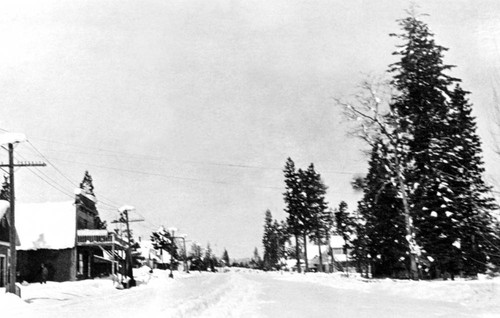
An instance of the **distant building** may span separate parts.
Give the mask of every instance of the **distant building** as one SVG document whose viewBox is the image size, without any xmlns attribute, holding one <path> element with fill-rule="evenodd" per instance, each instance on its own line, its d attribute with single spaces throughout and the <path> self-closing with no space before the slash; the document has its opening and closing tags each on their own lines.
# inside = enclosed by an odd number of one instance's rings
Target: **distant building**
<svg viewBox="0 0 500 318">
<path fill-rule="evenodd" d="M 325 244 L 321 246 L 322 266 L 322 270 L 326 272 L 331 272 L 340 271 L 349 266 L 348 261 L 344 252 L 344 242 L 341 236 L 333 235 L 330 239 L 331 255 L 329 246 Z M 310 270 L 318 271 L 320 269 L 319 252 L 318 246 L 310 243 L 307 246 L 308 265 Z M 285 263 L 288 268 L 294 271 L 298 270 L 297 269 L 296 259 L 289 258 Z M 305 271 L 305 264 L 302 255 L 300 262 L 301 271 Z M 348 249 L 347 253 L 348 257 L 350 253 Z M 303 253 L 303 248 L 300 252 Z"/>
</svg>

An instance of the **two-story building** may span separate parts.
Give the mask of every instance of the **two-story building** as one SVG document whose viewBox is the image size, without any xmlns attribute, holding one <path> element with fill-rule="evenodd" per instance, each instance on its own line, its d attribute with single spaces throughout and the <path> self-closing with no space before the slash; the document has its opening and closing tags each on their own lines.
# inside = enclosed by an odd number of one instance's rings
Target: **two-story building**
<svg viewBox="0 0 500 318">
<path fill-rule="evenodd" d="M 40 269 L 43 263 L 48 269 L 49 273 L 48 279 L 55 281 L 66 281 L 91 278 L 114 273 L 117 269 L 119 263 L 123 261 L 123 251 L 126 247 L 126 242 L 116 237 L 115 232 L 108 232 L 100 218 L 97 210 L 95 196 L 82 190 L 75 195 L 75 201 L 38 203 L 24 204 L 19 202 L 16 206 L 16 227 L 21 246 L 17 247 L 19 280 L 25 280 L 29 282 L 39 281 L 41 273 Z"/>
</svg>

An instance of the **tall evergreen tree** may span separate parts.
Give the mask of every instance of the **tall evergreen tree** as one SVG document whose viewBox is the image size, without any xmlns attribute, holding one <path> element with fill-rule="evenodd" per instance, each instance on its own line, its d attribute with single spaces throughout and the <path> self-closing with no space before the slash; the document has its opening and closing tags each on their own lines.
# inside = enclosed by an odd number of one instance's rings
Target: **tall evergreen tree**
<svg viewBox="0 0 500 318">
<path fill-rule="evenodd" d="M 469 272 L 476 273 L 483 270 L 486 259 L 488 237 L 494 224 L 490 212 L 493 207 L 491 197 L 486 194 L 488 190 L 482 179 L 482 165 L 480 143 L 475 131 L 476 127 L 463 91 L 457 84 L 459 80 L 444 73 L 454 67 L 443 63 L 443 54 L 447 49 L 436 44 L 427 25 L 414 14 L 400 21 L 403 33 L 396 36 L 404 42 L 394 54 L 401 57 L 400 61 L 392 65 L 391 71 L 394 75 L 393 85 L 400 93 L 392 105 L 392 111 L 403 131 L 412 137 L 408 139 L 408 149 L 412 168 L 406 176 L 407 182 L 411 187 L 412 218 L 415 222 L 417 240 L 424 253 L 436 261 L 433 266 L 443 271 L 456 272 L 464 260 Z M 480 236 L 481 243 L 477 243 Z"/>
<path fill-rule="evenodd" d="M 327 188 L 323 182 L 319 173 L 316 172 L 313 164 L 311 163 L 306 171 L 302 171 L 301 178 L 302 187 L 305 195 L 305 204 L 304 209 L 307 213 L 305 219 L 307 220 L 306 229 L 304 233 L 304 240 L 307 240 L 306 234 L 308 234 L 310 239 L 318 246 L 320 264 L 317 268 L 322 272 L 323 264 L 321 245 L 326 241 L 330 215 L 327 210 L 328 209 L 325 197 Z M 307 252 L 305 251 L 306 265 L 307 263 Z"/>
<path fill-rule="evenodd" d="M 363 183 L 355 183 L 364 187 L 364 196 L 358 208 L 364 226 L 364 241 L 358 239 L 354 248 L 360 261 L 365 255 L 371 256 L 375 275 L 390 275 L 398 271 L 403 263 L 410 271 L 411 277 L 415 278 L 417 255 L 431 260 L 432 269 L 454 273 L 462 269 L 473 274 L 484 270 L 486 261 L 493 248 L 493 243 L 497 238 L 494 232 L 498 225 L 491 215 L 494 204 L 482 177 L 483 171 L 480 144 L 470 106 L 465 98 L 466 94 L 457 84 L 461 81 L 446 74 L 454 66 L 443 64 L 443 54 L 447 49 L 435 43 L 434 38 L 427 25 L 412 12 L 408 17 L 399 21 L 402 30 L 401 34 L 391 34 L 403 42 L 393 54 L 401 59 L 389 67 L 394 78 L 389 85 L 397 91 L 388 102 L 390 112 L 383 114 L 380 110 L 381 105 L 376 90 L 370 89 L 357 106 L 345 105 L 356 119 L 361 119 L 361 137 L 372 146 L 368 174 Z"/>
<path fill-rule="evenodd" d="M 406 263 L 409 252 L 409 247 L 406 239 L 405 220 L 403 213 L 403 204 L 399 194 L 398 186 L 391 182 L 392 173 L 389 172 L 385 161 L 386 156 L 385 148 L 376 143 L 371 152 L 368 175 L 365 180 L 365 187 L 363 199 L 359 202 L 358 211 L 365 221 L 363 233 L 353 245 L 354 250 L 359 253 L 355 255 L 357 262 L 364 262 L 368 258 L 372 259 L 374 276 L 393 276 L 407 267 Z M 363 236 L 368 239 L 362 240 Z"/>
<path fill-rule="evenodd" d="M 273 221 L 272 215 L 270 210 L 266 210 L 265 219 L 263 239 L 262 243 L 264 248 L 263 257 L 263 265 L 265 270 L 270 270 L 278 265 L 279 255 L 279 236 L 278 229 Z"/>
<path fill-rule="evenodd" d="M 286 245 L 290 240 L 290 236 L 288 232 L 288 228 L 286 222 L 284 221 L 279 222 L 276 220 L 274 220 L 274 228 L 276 232 L 277 236 L 277 247 L 278 245 L 277 254 L 278 261 L 288 256 L 287 254 Z M 279 263 L 279 267 L 283 266 L 281 265 L 283 264 Z"/>
<path fill-rule="evenodd" d="M 370 277 L 372 263 L 371 259 L 371 255 L 368 248 L 370 242 L 370 238 L 367 234 L 366 225 L 366 220 L 358 213 L 353 223 L 353 237 L 350 243 L 351 249 L 351 259 L 355 261 L 358 272 L 362 273 L 364 272 L 366 273 L 366 277 Z"/>
<path fill-rule="evenodd" d="M 445 233 L 451 231 L 451 227 L 442 217 L 429 222 L 429 213 L 439 213 L 442 205 L 447 206 L 446 196 L 437 196 L 438 190 L 442 185 L 439 171 L 433 163 L 439 162 L 443 154 L 443 149 L 440 144 L 446 135 L 445 126 L 447 111 L 446 95 L 449 86 L 458 80 L 444 73 L 454 66 L 443 64 L 443 54 L 447 49 L 435 43 L 433 36 L 427 25 L 413 13 L 399 22 L 404 32 L 395 36 L 404 42 L 394 54 L 401 57 L 400 61 L 392 65 L 390 70 L 394 75 L 392 84 L 400 93 L 391 106 L 402 130 L 411 136 L 408 142 L 410 156 L 409 160 L 413 161 L 413 167 L 406 176 L 408 183 L 413 186 L 412 202 L 413 206 L 412 219 L 418 229 L 416 238 L 422 246 L 430 239 L 436 239 L 434 247 L 438 247 L 443 253 L 453 239 Z M 438 222 L 439 231 L 435 229 Z"/>
<path fill-rule="evenodd" d="M 449 235 L 452 247 L 448 247 L 447 263 L 444 264 L 446 270 L 452 273 L 462 270 L 469 274 L 475 274 L 486 271 L 489 254 L 496 254 L 496 244 L 498 237 L 495 221 L 490 212 L 497 207 L 489 193 L 490 189 L 485 183 L 482 176 L 484 171 L 481 153 L 481 143 L 476 131 L 475 120 L 471 113 L 472 107 L 466 99 L 467 93 L 457 84 L 450 94 L 447 127 L 447 135 L 442 142 L 445 150 L 440 168 L 443 188 L 453 195 L 452 200 L 447 200 L 447 209 L 444 213 L 449 223 L 453 224 L 453 236 Z"/>
<path fill-rule="evenodd" d="M 345 201 L 341 201 L 338 208 L 334 214 L 335 216 L 335 223 L 338 235 L 340 235 L 344 242 L 343 250 L 346 258 L 346 262 L 349 263 L 348 250 L 351 237 L 354 231 L 353 226 L 354 226 L 352 218 L 349 214 L 348 210 L 348 206 Z"/>
<path fill-rule="evenodd" d="M 303 198 L 300 180 L 298 172 L 296 171 L 295 164 L 291 158 L 288 158 L 286 162 L 284 170 L 285 184 L 284 200 L 286 205 L 285 212 L 288 213 L 287 222 L 289 233 L 295 237 L 295 255 L 297 263 L 297 269 L 299 273 L 301 272 L 300 259 L 300 238 L 304 230 L 305 223 L 302 215 L 303 211 Z"/>
</svg>

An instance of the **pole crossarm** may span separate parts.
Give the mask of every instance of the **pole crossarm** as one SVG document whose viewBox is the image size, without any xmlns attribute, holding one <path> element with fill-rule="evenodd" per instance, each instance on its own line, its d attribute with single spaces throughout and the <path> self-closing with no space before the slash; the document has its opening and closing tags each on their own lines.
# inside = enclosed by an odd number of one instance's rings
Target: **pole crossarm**
<svg viewBox="0 0 500 318">
<path fill-rule="evenodd" d="M 132 244 L 132 240 L 129 223 L 134 222 L 138 222 L 145 221 L 142 219 L 129 220 L 129 211 L 135 210 L 135 208 L 128 206 L 124 206 L 119 209 L 120 215 L 120 219 L 111 221 L 111 223 L 125 223 L 126 225 L 127 231 L 128 245 L 126 249 L 126 254 L 125 271 L 126 275 L 130 277 L 130 279 L 128 287 L 135 286 L 136 283 L 133 276 L 133 267 L 131 250 Z"/>
<path fill-rule="evenodd" d="M 42 162 L 18 162 L 12 165 L 14 167 L 42 167 L 46 166 L 46 163 Z M 2 162 L 0 162 L 0 167 L 10 167 L 10 164 L 6 164 Z"/>
<path fill-rule="evenodd" d="M 115 224 L 118 223 L 127 223 L 127 221 L 123 220 L 114 220 L 109 223 Z M 144 219 L 137 219 L 133 220 L 129 220 L 128 222 L 130 223 L 135 222 L 142 222 L 146 220 Z"/>
</svg>

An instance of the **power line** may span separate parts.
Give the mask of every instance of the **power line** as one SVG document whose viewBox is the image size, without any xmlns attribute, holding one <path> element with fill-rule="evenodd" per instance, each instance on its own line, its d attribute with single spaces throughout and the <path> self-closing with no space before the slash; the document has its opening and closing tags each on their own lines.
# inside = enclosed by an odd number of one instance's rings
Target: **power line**
<svg viewBox="0 0 500 318">
<path fill-rule="evenodd" d="M 34 170 L 30 168 L 30 172 L 40 179 L 46 183 L 51 187 L 59 192 L 72 199 L 74 198 L 74 194 L 70 191 L 67 191 L 64 186 L 57 182 L 57 181 L 50 177 L 39 169 L 33 166 Z M 33 148 L 41 156 L 62 176 L 74 187 L 74 182 L 70 179 L 61 171 L 45 156 L 32 144 L 30 143 Z M 107 210 L 112 210 L 116 212 L 119 210 L 117 208 L 118 204 L 109 204 L 101 200 L 99 202 L 104 205 L 111 207 Z M 21 159 L 25 160 L 24 156 L 17 152 L 16 156 L 21 158 Z M 141 217 L 145 219 L 142 215 Z M 36 170 L 37 172 L 33 171 Z"/>
<path fill-rule="evenodd" d="M 57 182 L 57 181 L 50 177 L 39 169 L 35 167 L 35 169 L 39 174 L 36 173 L 32 170 L 30 170 L 32 173 L 43 181 L 48 184 L 53 188 L 67 196 L 73 199 L 74 195 L 71 191 L 67 191 L 64 186 Z M 113 208 L 113 210 L 117 208 L 113 205 L 100 201 L 103 205 L 107 205 Z M 64 176 L 64 174 L 57 169 L 54 164 L 50 163 L 51 166 L 58 170 L 60 174 Z M 22 155 L 18 154 L 16 155 L 20 157 L 24 159 Z M 47 158 L 40 153 L 39 154 L 47 160 Z M 67 177 L 65 178 L 69 180 Z M 47 179 L 51 181 L 47 181 L 47 180 Z M 41 174 L 42 176 L 39 175 Z"/>
<path fill-rule="evenodd" d="M 35 167 L 33 169 L 29 169 L 29 171 L 33 173 L 36 176 L 41 179 L 55 189 L 69 197 L 74 198 L 74 196 L 71 192 L 68 192 L 72 194 L 68 194 L 68 193 L 62 185 L 61 185 L 56 181 L 47 175 L 39 169 Z M 23 156 L 19 154 L 15 155 L 19 157 L 24 160 Z M 43 178 L 40 174 L 44 176 L 46 178 L 50 180 L 52 182 L 50 182 Z M 35 173 L 35 169 L 39 173 L 39 174 Z"/>
<path fill-rule="evenodd" d="M 68 177 L 59 169 L 40 151 L 29 141 L 28 142 L 38 154 L 48 162 L 55 170 L 69 182 L 72 186 L 77 187 L 78 182 L 76 182 Z M 117 209 L 118 204 L 114 203 L 113 200 L 108 199 L 105 197 L 101 195 L 99 195 L 99 202 L 103 204 L 112 208 Z"/>
<path fill-rule="evenodd" d="M 72 186 L 76 186 L 74 181 L 69 178 L 63 173 L 44 155 L 28 140 L 28 144 L 32 146 L 35 151 L 51 165 L 55 170 L 69 182 Z"/>
<path fill-rule="evenodd" d="M 109 153 L 109 154 L 90 153 L 86 152 L 78 151 L 74 151 L 71 153 L 105 156 L 111 156 L 111 154 L 119 155 L 123 155 L 131 157 L 139 158 L 158 161 L 166 161 L 180 163 L 196 164 L 217 166 L 226 167 L 244 168 L 251 169 L 272 170 L 276 171 L 277 170 L 281 171 L 284 169 L 279 167 L 262 166 L 245 164 L 235 163 L 227 163 L 208 161 L 182 160 L 176 160 L 170 159 L 163 157 L 153 156 L 149 156 L 140 154 L 125 152 L 110 150 L 102 148 L 90 147 L 84 147 L 86 148 Z M 342 174 L 347 175 L 362 174 L 361 172 L 347 171 L 329 170 L 325 170 L 320 173 L 325 174 Z M 44 139 L 38 139 L 38 140 L 50 143 L 55 143 L 69 146 L 80 149 L 83 147 L 77 146 L 65 143 L 49 141 Z M 55 152 L 62 152 L 62 151 L 52 150 L 48 151 Z M 69 151 L 64 151 L 66 153 Z"/>
<path fill-rule="evenodd" d="M 254 186 L 228 182 L 199 179 L 195 178 L 183 177 L 168 175 L 164 174 L 147 172 L 143 171 L 135 170 L 120 168 L 106 166 L 80 162 L 69 160 L 58 158 L 51 158 L 55 160 L 63 161 L 78 164 L 92 166 L 105 169 L 120 171 L 139 174 L 145 175 L 162 177 L 166 178 L 182 180 L 202 182 L 218 184 L 229 185 L 237 185 L 247 187 L 261 188 L 268 189 L 277 189 L 282 190 L 282 188 L 278 187 Z"/>
</svg>

